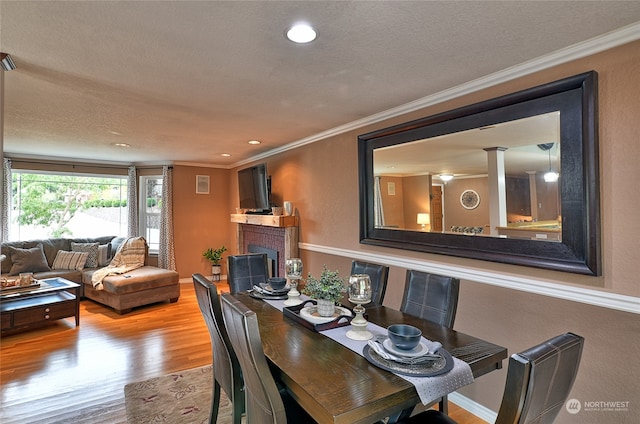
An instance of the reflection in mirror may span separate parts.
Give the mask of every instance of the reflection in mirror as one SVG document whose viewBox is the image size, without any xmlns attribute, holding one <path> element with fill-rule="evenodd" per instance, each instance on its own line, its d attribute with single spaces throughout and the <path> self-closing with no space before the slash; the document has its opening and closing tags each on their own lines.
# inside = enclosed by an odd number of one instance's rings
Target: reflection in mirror
<svg viewBox="0 0 640 424">
<path fill-rule="evenodd" d="M 375 149 L 373 153 L 373 167 L 375 178 L 376 227 L 405 230 L 554 241 L 561 241 L 561 217 L 558 184 L 560 149 L 560 116 L 558 111 L 547 113 L 503 123 Z"/>
<path fill-rule="evenodd" d="M 360 207 L 360 243 L 593 275 L 601 274 L 597 117 L 597 74 L 588 72 L 543 85 L 368 133 L 358 136 Z"/>
</svg>

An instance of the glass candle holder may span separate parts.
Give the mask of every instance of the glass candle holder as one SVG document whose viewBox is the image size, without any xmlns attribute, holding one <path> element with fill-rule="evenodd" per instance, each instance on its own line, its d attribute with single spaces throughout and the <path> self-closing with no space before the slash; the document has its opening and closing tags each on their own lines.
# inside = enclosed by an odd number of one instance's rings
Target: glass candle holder
<svg viewBox="0 0 640 424">
<path fill-rule="evenodd" d="M 303 300 L 300 300 L 300 294 L 297 288 L 298 282 L 302 279 L 303 265 L 301 258 L 290 258 L 285 261 L 285 270 L 286 276 L 289 281 L 290 289 L 288 293 L 288 299 L 284 302 L 285 306 L 295 306 L 301 304 Z"/>
<path fill-rule="evenodd" d="M 353 309 L 355 316 L 351 322 L 351 328 L 346 334 L 347 337 L 354 340 L 369 340 L 374 336 L 366 329 L 368 322 L 364 317 L 365 308 L 361 305 L 371 302 L 372 292 L 371 280 L 368 274 L 355 274 L 350 276 L 349 281 L 349 301 L 357 305 Z"/>
</svg>

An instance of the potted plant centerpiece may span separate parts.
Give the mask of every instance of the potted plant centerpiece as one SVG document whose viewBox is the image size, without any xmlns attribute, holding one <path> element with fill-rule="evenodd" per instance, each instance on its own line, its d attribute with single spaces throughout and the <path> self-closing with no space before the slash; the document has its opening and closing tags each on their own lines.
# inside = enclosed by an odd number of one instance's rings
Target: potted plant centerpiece
<svg viewBox="0 0 640 424">
<path fill-rule="evenodd" d="M 336 302 L 341 300 L 346 290 L 345 280 L 339 276 L 338 271 L 331 271 L 324 265 L 319 280 L 309 274 L 304 287 L 302 293 L 316 300 L 318 312 L 319 316 L 329 317 L 334 314 Z"/>
<path fill-rule="evenodd" d="M 217 249 L 209 248 L 203 252 L 203 257 L 210 261 L 212 265 L 212 281 L 220 281 L 221 267 L 220 261 L 222 258 L 222 254 L 227 250 L 224 245 Z"/>
</svg>

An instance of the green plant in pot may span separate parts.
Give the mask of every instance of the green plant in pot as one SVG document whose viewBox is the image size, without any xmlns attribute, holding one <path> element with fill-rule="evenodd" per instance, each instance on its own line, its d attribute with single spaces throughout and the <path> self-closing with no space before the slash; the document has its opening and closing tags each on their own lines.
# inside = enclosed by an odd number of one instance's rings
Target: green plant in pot
<svg viewBox="0 0 640 424">
<path fill-rule="evenodd" d="M 324 264 L 320 277 L 317 279 L 310 274 L 308 276 L 304 287 L 302 293 L 317 301 L 318 313 L 321 316 L 333 316 L 336 303 L 340 301 L 346 291 L 345 279 L 339 276 L 339 272 L 330 270 Z"/>
<path fill-rule="evenodd" d="M 212 265 L 212 281 L 219 281 L 221 273 L 221 266 L 220 262 L 222 258 L 222 254 L 228 249 L 224 245 L 217 249 L 209 248 L 203 252 L 203 257 L 210 261 Z"/>
</svg>

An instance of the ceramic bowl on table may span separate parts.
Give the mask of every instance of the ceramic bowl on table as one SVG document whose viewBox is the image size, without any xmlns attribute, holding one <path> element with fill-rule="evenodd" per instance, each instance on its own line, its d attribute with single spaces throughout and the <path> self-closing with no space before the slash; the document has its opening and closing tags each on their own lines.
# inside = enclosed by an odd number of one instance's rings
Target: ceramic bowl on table
<svg viewBox="0 0 640 424">
<path fill-rule="evenodd" d="M 421 330 L 413 326 L 405 324 L 391 324 L 387 330 L 388 336 L 392 344 L 397 348 L 401 350 L 410 350 L 415 348 L 419 344 L 422 335 Z"/>
<path fill-rule="evenodd" d="M 273 290 L 280 290 L 284 288 L 287 282 L 286 278 L 277 277 L 273 277 L 268 279 L 269 284 Z"/>
</svg>

